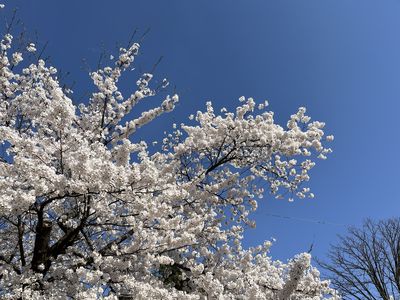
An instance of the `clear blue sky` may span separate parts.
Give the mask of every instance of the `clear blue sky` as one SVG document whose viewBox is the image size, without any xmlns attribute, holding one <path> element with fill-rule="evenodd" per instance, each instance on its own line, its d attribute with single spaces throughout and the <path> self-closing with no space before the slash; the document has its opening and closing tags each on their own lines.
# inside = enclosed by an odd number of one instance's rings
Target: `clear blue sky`
<svg viewBox="0 0 400 300">
<path fill-rule="evenodd" d="M 162 54 L 165 58 L 156 72 L 160 79 L 167 75 L 176 86 L 182 100 L 175 112 L 165 116 L 140 133 L 149 139 L 174 122 L 180 123 L 191 113 L 204 108 L 205 101 L 212 100 L 216 107 L 235 107 L 239 95 L 251 96 L 260 101 L 268 99 L 279 121 L 283 123 L 299 106 L 306 106 L 312 118 L 327 122 L 327 131 L 335 135 L 334 152 L 327 161 L 321 161 L 313 171 L 311 185 L 317 197 L 312 200 L 301 200 L 291 203 L 266 197 L 256 215 L 257 229 L 248 232 L 246 243 L 252 245 L 274 236 L 278 240 L 272 250 L 273 256 L 284 260 L 299 252 L 307 250 L 314 241 L 313 255 L 323 258 L 331 242 L 336 241 L 336 234 L 343 232 L 346 225 L 359 225 L 365 217 L 384 218 L 399 215 L 400 159 L 399 151 L 400 75 L 400 0 L 206 0 L 200 1 L 180 0 L 119 0 L 112 1 L 94 0 L 40 0 L 6 1 L 7 7 L 18 6 L 20 16 L 31 35 L 37 30 L 41 44 L 49 41 L 46 53 L 50 55 L 54 66 L 71 73 L 70 78 L 77 81 L 74 92 L 77 98 L 91 91 L 87 71 L 83 70 L 82 58 L 87 58 L 90 66 L 95 67 L 102 48 L 113 51 L 117 42 L 125 44 L 136 26 L 142 34 L 147 28 L 151 28 L 144 41 L 137 68 L 147 72 Z M 136 77 L 133 73 L 124 83 L 126 88 L 134 84 Z M 286 216 L 292 219 L 274 217 L 267 214 Z"/>
</svg>

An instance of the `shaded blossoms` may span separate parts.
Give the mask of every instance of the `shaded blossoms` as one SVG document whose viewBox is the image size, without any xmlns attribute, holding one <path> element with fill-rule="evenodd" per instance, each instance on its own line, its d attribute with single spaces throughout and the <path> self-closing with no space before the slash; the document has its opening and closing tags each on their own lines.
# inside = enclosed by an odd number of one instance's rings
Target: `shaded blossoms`
<svg viewBox="0 0 400 300">
<path fill-rule="evenodd" d="M 157 107 L 143 112 L 136 118 L 131 118 L 131 112 L 138 103 L 157 94 L 151 86 L 152 74 L 143 74 L 132 94 L 125 96 L 118 88 L 118 81 L 124 71 L 130 68 L 140 49 L 138 43 L 120 51 L 113 66 L 103 68 L 90 74 L 96 88 L 88 102 L 75 106 L 57 79 L 57 71 L 42 60 L 22 67 L 23 53 L 12 51 L 12 36 L 8 34 L 1 39 L 0 70 L 0 141 L 4 150 L 0 160 L 0 298 L 6 299 L 121 299 L 123 294 L 140 299 L 337 299 L 328 282 L 320 279 L 319 272 L 311 266 L 309 254 L 299 254 L 287 263 L 272 260 L 268 253 L 271 243 L 267 241 L 258 247 L 243 250 L 242 243 L 244 228 L 255 225 L 250 213 L 257 209 L 257 199 L 268 192 L 278 198 L 314 197 L 309 188 L 304 186 L 310 180 L 309 173 L 316 157 L 323 158 L 332 151 L 323 144 L 334 137 L 324 137 L 324 122 L 311 122 L 304 107 L 292 115 L 285 128 L 274 123 L 274 114 L 250 98 L 243 98 L 235 112 L 224 111 L 217 115 L 211 103 L 207 103 L 206 110 L 195 115 L 188 125 L 178 126 L 162 140 L 159 151 L 143 142 L 134 143 L 131 138 L 139 128 L 149 123 L 161 114 L 173 110 L 178 99 L 177 95 L 166 96 Z M 30 43 L 25 50 L 33 54 L 37 47 Z"/>
</svg>

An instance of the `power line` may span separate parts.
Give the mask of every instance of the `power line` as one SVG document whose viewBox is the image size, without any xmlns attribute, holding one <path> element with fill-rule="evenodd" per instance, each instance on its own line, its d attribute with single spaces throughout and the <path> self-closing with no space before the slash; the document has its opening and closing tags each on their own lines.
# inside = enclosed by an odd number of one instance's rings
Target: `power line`
<svg viewBox="0 0 400 300">
<path fill-rule="evenodd" d="M 304 218 L 300 218 L 287 216 L 276 214 L 267 213 L 263 213 L 263 215 L 264 215 L 277 218 L 286 219 L 295 221 L 312 223 L 324 225 L 339 226 L 347 226 L 346 224 L 338 223 L 331 222 L 322 220 L 317 220 Z"/>
</svg>

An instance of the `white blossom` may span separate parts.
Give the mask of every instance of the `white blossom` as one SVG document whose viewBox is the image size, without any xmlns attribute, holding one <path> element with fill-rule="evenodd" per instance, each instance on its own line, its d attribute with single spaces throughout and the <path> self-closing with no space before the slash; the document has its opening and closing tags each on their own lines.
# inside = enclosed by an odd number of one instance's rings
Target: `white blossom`
<svg viewBox="0 0 400 300">
<path fill-rule="evenodd" d="M 28 48 L 26 48 L 28 52 L 36 52 L 36 50 L 37 50 L 35 45 L 34 43 L 30 43 L 27 47 Z"/>
<path fill-rule="evenodd" d="M 328 135 L 326 138 L 327 141 L 333 141 L 334 140 L 334 136 L 332 135 Z"/>
</svg>

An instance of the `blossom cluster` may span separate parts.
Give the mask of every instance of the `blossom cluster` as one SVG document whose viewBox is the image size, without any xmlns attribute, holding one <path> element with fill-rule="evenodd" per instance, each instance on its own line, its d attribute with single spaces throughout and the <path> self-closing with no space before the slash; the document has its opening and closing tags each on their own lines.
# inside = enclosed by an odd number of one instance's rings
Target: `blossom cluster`
<svg viewBox="0 0 400 300">
<path fill-rule="evenodd" d="M 148 147 L 145 141 L 132 142 L 137 129 L 149 123 L 161 114 L 172 111 L 178 99 L 177 95 L 166 96 L 159 106 L 143 112 L 138 118 L 131 118 L 131 112 L 138 102 L 158 94 L 151 86 L 152 74 L 145 73 L 137 81 L 137 88 L 126 98 L 118 87 L 118 79 L 131 65 L 141 49 L 137 43 L 121 50 L 113 66 L 100 69 L 90 74 L 96 88 L 88 102 L 75 106 L 57 79 L 57 70 L 41 60 L 23 67 L 24 53 L 12 51 L 12 36 L 8 34 L 1 39 L 0 70 L 0 190 L 0 298 L 6 299 L 120 299 L 124 293 L 138 299 L 338 299 L 328 282 L 320 279 L 319 272 L 310 265 L 310 254 L 301 254 L 286 263 L 272 260 L 269 254 L 270 242 L 250 249 L 242 249 L 244 228 L 255 225 L 250 213 L 257 209 L 258 199 L 269 191 L 276 197 L 314 197 L 309 188 L 303 185 L 310 179 L 309 171 L 315 164 L 313 157 L 324 158 L 332 151 L 323 145 L 333 137 L 324 137 L 323 122 L 311 122 L 302 107 L 293 115 L 285 128 L 275 123 L 273 116 L 265 104 L 257 105 L 252 98 L 241 98 L 242 102 L 234 112 L 215 113 L 211 103 L 207 103 L 206 111 L 197 113 L 189 125 L 182 124 L 164 138 L 160 152 Z M 25 51 L 35 53 L 36 45 L 28 44 Z"/>
</svg>

